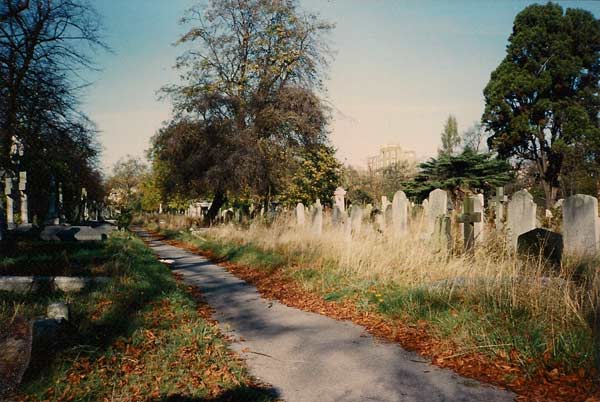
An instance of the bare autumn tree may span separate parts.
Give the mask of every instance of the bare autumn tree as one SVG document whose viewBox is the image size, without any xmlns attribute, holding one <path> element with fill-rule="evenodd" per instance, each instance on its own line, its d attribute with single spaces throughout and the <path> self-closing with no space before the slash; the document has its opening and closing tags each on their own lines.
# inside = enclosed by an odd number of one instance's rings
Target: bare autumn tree
<svg viewBox="0 0 600 402">
<path fill-rule="evenodd" d="M 94 68 L 92 55 L 95 50 L 107 48 L 101 41 L 101 24 L 97 11 L 85 0 L 0 0 L 0 169 L 9 172 L 15 169 L 9 156 L 12 138 L 16 137 L 24 146 L 26 155 L 20 160 L 21 168 L 30 171 L 30 193 L 33 211 L 43 215 L 44 205 L 47 201 L 48 185 L 51 176 L 65 184 L 65 196 L 77 200 L 81 187 L 99 187 L 97 164 L 98 148 L 94 138 L 96 133 L 94 126 L 78 108 L 80 92 L 86 85 L 81 73 L 85 70 Z"/>
<path fill-rule="evenodd" d="M 197 6 L 188 11 L 182 22 L 192 26 L 177 42 L 191 49 L 178 58 L 176 66 L 184 80 L 184 85 L 166 87 L 163 92 L 173 99 L 176 120 L 181 120 L 189 130 L 189 122 L 196 122 L 197 131 L 180 138 L 199 144 L 197 148 L 206 150 L 207 154 L 188 155 L 187 161 L 202 159 L 203 167 L 187 178 L 187 184 L 200 183 L 206 186 L 202 191 L 213 194 L 214 200 L 208 216 L 214 216 L 225 200 L 228 191 L 244 189 L 260 195 L 266 200 L 270 194 L 275 194 L 283 172 L 295 149 L 326 141 L 327 110 L 315 92 L 321 88 L 321 81 L 329 53 L 324 36 L 333 26 L 299 9 L 295 0 L 212 0 L 205 6 Z M 157 135 L 158 149 L 178 148 L 171 144 L 177 139 L 175 125 Z M 215 149 L 222 150 L 220 154 L 212 154 Z M 155 155 L 169 160 L 168 155 Z M 215 161 L 207 167 L 207 161 Z"/>
</svg>

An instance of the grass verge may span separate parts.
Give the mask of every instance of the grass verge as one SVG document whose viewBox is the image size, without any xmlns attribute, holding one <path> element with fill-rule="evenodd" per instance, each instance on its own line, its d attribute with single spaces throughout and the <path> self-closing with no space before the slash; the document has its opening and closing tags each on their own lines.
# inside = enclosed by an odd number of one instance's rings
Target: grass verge
<svg viewBox="0 0 600 402">
<path fill-rule="evenodd" d="M 112 264 L 105 269 L 113 273 L 113 280 L 110 285 L 75 295 L 59 294 L 35 296 L 20 296 L 0 294 L 0 319 L 7 322 L 18 313 L 33 316 L 41 314 L 49 301 L 62 300 L 69 302 L 72 309 L 72 317 L 64 337 L 53 345 L 52 353 L 37 354 L 16 397 L 22 401 L 246 401 L 273 401 L 274 397 L 267 387 L 258 384 L 249 376 L 243 364 L 228 348 L 217 328 L 210 320 L 207 306 L 196 300 L 198 295 L 177 282 L 167 267 L 158 262 L 150 250 L 141 241 L 127 234 L 120 234 L 110 238 L 101 248 L 112 256 L 103 264 Z"/>
</svg>

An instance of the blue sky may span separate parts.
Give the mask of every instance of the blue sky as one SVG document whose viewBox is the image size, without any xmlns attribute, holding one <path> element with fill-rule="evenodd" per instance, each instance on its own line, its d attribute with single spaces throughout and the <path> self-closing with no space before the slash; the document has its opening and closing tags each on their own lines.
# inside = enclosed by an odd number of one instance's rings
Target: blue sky
<svg viewBox="0 0 600 402">
<path fill-rule="evenodd" d="M 366 157 L 377 153 L 379 146 L 388 143 L 398 143 L 423 157 L 433 155 L 439 145 L 439 134 L 449 113 L 456 115 L 461 132 L 480 118 L 484 106 L 482 92 L 492 71 L 502 59 L 515 15 L 533 1 L 452 0 L 299 0 L 303 8 L 315 12 L 337 25 L 329 40 L 335 55 L 328 73 L 326 97 L 335 110 L 331 127 L 331 138 L 340 159 L 355 165 L 365 165 Z M 98 0 L 93 3 L 104 18 L 106 41 L 114 52 L 97 54 L 101 71 L 93 74 L 94 85 L 88 90 L 83 107 L 101 131 L 100 141 L 103 146 L 102 164 L 106 169 L 127 154 L 142 156 L 149 145 L 149 139 L 170 115 L 169 101 L 159 101 L 156 92 L 162 85 L 177 82 L 177 73 L 171 68 L 182 50 L 171 45 L 185 29 L 177 23 L 185 11 L 198 0 Z M 562 6 L 587 9 L 600 17 L 600 1 L 565 1 Z"/>
</svg>

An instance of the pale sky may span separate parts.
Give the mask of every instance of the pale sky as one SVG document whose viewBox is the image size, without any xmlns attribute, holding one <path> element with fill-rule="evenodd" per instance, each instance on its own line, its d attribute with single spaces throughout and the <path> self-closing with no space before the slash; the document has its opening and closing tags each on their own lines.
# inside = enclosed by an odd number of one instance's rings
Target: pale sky
<svg viewBox="0 0 600 402">
<path fill-rule="evenodd" d="M 326 98 L 334 108 L 334 119 L 331 125 L 331 139 L 342 162 L 366 166 L 366 157 L 377 154 L 380 144 L 397 143 L 423 157 L 434 155 L 439 145 L 439 134 L 449 113 L 457 117 L 460 132 L 467 129 L 473 122 L 480 119 L 484 106 L 482 92 L 492 71 L 503 58 L 515 15 L 532 1 L 455 0 L 451 1 L 431 0 L 299 0 L 304 9 L 316 12 L 337 25 L 329 40 L 335 55 L 328 74 Z M 177 73 L 171 68 L 182 50 L 171 45 L 185 29 L 178 24 L 179 17 L 197 0 L 95 0 L 94 3 L 104 18 L 107 42 L 114 52 L 98 55 L 98 63 L 102 71 L 93 74 L 94 85 L 88 91 L 83 107 L 101 131 L 100 141 L 103 146 L 102 164 L 107 171 L 120 158 L 128 154 L 142 156 L 149 145 L 149 139 L 170 115 L 170 103 L 157 99 L 156 92 L 163 85 L 177 82 Z M 585 8 L 600 17 L 600 1 L 567 1 L 559 3 L 564 7 Z"/>
</svg>

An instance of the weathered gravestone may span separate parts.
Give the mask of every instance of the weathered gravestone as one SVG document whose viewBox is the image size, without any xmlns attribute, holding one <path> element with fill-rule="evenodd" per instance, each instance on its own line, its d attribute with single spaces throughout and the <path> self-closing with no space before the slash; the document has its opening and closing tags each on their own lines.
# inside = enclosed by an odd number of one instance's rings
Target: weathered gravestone
<svg viewBox="0 0 600 402">
<path fill-rule="evenodd" d="M 482 218 L 478 221 L 473 223 L 474 234 L 474 239 L 476 243 L 481 243 L 484 238 L 484 228 L 485 230 L 484 221 L 484 213 L 483 194 L 477 194 L 473 199 L 473 213 L 479 213 Z"/>
<path fill-rule="evenodd" d="M 464 247 L 465 252 L 474 253 L 475 237 L 475 224 L 482 221 L 482 216 L 481 212 L 475 212 L 475 205 L 478 200 L 477 197 L 465 197 L 463 204 L 463 214 L 459 218 L 459 222 L 463 223 Z"/>
<path fill-rule="evenodd" d="M 334 193 L 334 204 L 338 206 L 343 213 L 345 210 L 345 199 L 346 191 L 341 187 L 337 187 Z"/>
<path fill-rule="evenodd" d="M 14 202 L 12 197 L 13 187 L 13 180 L 9 177 L 5 177 L 5 184 L 6 206 L 6 214 L 7 226 L 9 230 L 15 229 L 14 214 Z"/>
<path fill-rule="evenodd" d="M 381 197 L 381 210 L 384 211 L 385 211 L 387 207 L 390 203 L 388 200 L 387 195 L 386 197 L 385 195 Z"/>
<path fill-rule="evenodd" d="M 318 235 L 322 235 L 323 217 L 323 209 L 319 199 L 318 198 L 312 210 L 312 217 L 311 221 L 314 234 Z"/>
<path fill-rule="evenodd" d="M 566 199 L 563 204 L 563 229 L 565 252 L 571 255 L 588 256 L 592 256 L 596 254 L 599 248 L 600 236 L 599 231 L 598 202 L 596 198 L 588 195 L 577 194 Z"/>
<path fill-rule="evenodd" d="M 431 234 L 433 231 L 437 217 L 441 215 L 445 215 L 448 210 L 448 203 L 447 192 L 443 190 L 439 189 L 434 189 L 429 195 L 427 222 L 427 233 Z"/>
<path fill-rule="evenodd" d="M 504 214 L 504 204 L 508 201 L 508 197 L 504 193 L 504 187 L 496 187 L 496 193 L 495 197 L 493 197 L 491 201 L 493 202 L 495 214 L 495 226 L 497 230 L 501 230 L 503 228 Z"/>
<path fill-rule="evenodd" d="M 305 208 L 303 204 L 302 203 L 298 203 L 295 209 L 297 225 L 302 227 L 305 223 Z"/>
<path fill-rule="evenodd" d="M 542 259 L 554 265 L 560 265 L 563 251 L 563 235 L 541 228 L 537 228 L 522 234 L 518 237 L 517 246 L 518 254 Z"/>
<path fill-rule="evenodd" d="M 451 249 L 452 245 L 451 223 L 451 219 L 450 215 L 446 214 L 447 215 L 440 215 L 436 220 L 433 237 L 433 241 L 435 245 L 439 250 L 446 251 Z"/>
<path fill-rule="evenodd" d="M 23 316 L 17 316 L 0 334 L 0 400 L 4 400 L 5 397 L 19 385 L 30 363 L 32 344 L 32 334 L 33 330 L 31 322 Z"/>
<path fill-rule="evenodd" d="M 357 205 L 353 205 L 350 212 L 351 226 L 351 233 L 355 235 L 359 235 L 361 231 L 362 221 L 363 215 L 363 211 L 361 207 Z"/>
<path fill-rule="evenodd" d="M 395 235 L 402 235 L 406 233 L 408 229 L 408 209 L 409 203 L 407 197 L 403 191 L 397 191 L 394 195 L 392 206 L 392 215 L 393 231 Z"/>
<path fill-rule="evenodd" d="M 513 247 L 516 250 L 518 238 L 520 235 L 536 228 L 536 211 L 537 207 L 533 200 L 533 198 L 527 190 L 522 190 L 514 193 L 508 204 L 507 230 Z"/>
<path fill-rule="evenodd" d="M 343 211 L 341 209 L 338 205 L 334 205 L 333 207 L 332 214 L 332 225 L 335 227 L 343 226 L 344 225 L 347 218 L 346 213 Z"/>
<path fill-rule="evenodd" d="M 27 172 L 21 171 L 19 174 L 19 189 L 21 197 L 21 225 L 28 225 L 29 223 L 28 195 L 27 194 Z"/>
<path fill-rule="evenodd" d="M 386 208 L 384 211 L 384 225 L 386 230 L 389 231 L 393 224 L 393 208 L 391 204 L 387 204 Z"/>
</svg>

